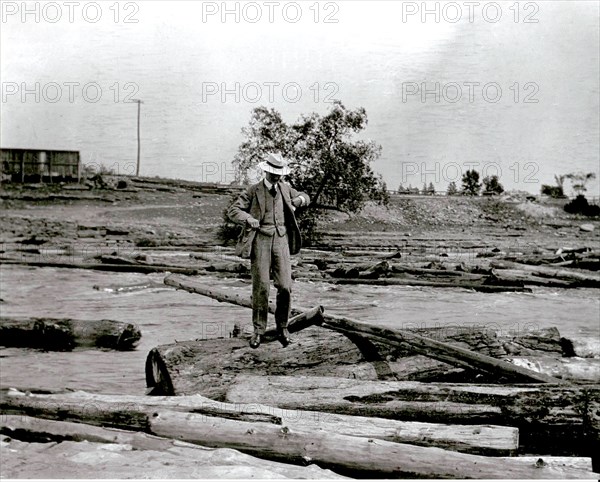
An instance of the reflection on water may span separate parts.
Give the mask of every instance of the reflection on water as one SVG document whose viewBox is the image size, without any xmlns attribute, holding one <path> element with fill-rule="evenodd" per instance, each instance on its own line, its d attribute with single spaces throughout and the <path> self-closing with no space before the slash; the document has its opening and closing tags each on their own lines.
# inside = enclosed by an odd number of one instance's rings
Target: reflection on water
<svg viewBox="0 0 600 482">
<path fill-rule="evenodd" d="M 1 266 L 2 316 L 65 317 L 80 319 L 110 319 L 137 323 L 142 331 L 142 339 L 136 351 L 126 352 L 83 350 L 70 353 L 45 353 L 37 350 L 9 348 L 0 350 L 0 373 L 2 386 L 54 389 L 70 388 L 106 393 L 144 394 L 145 390 L 144 365 L 147 353 L 156 345 L 201 338 L 228 337 L 235 322 L 240 323 L 246 333 L 251 330 L 249 309 L 218 302 L 209 298 L 160 286 L 164 276 L 160 274 L 114 273 L 86 270 Z M 427 287 L 334 286 L 323 283 L 297 282 L 295 286 L 295 301 L 298 306 L 310 307 L 320 303 L 329 312 L 344 315 L 367 322 L 395 328 L 484 325 L 501 330 L 523 330 L 556 326 L 563 336 L 600 337 L 600 303 L 597 290 L 589 289 L 566 290 L 534 289 L 534 293 L 481 293 L 458 289 L 438 289 Z M 206 281 L 213 286 L 240 293 L 250 293 L 250 287 L 247 281 L 206 277 Z M 123 292 L 107 291 L 99 288 L 106 286 L 147 284 L 149 288 Z"/>
</svg>

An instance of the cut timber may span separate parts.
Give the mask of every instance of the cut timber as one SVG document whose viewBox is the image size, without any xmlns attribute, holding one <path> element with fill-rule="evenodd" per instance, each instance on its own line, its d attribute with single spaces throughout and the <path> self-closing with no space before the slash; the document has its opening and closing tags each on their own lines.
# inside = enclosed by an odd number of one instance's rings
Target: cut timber
<svg viewBox="0 0 600 482">
<path fill-rule="evenodd" d="M 410 349 L 415 352 L 458 367 L 472 369 L 486 373 L 503 377 L 509 380 L 550 383 L 562 383 L 561 380 L 520 367 L 462 348 L 427 338 L 410 332 L 406 330 L 396 330 L 381 328 L 344 317 L 323 313 L 323 326 L 332 330 L 368 338 L 384 344 Z M 206 295 L 222 301 L 226 301 L 245 306 L 251 306 L 250 298 L 237 295 L 229 295 L 218 290 L 210 288 L 195 280 L 186 279 L 175 275 L 170 275 L 164 279 L 165 284 L 189 291 Z"/>
<path fill-rule="evenodd" d="M 41 318 L 0 317 L 0 344 L 6 346 L 40 348 L 47 350 L 70 350 L 76 347 L 99 348 L 105 348 L 119 350 L 131 350 L 135 348 L 141 337 L 141 333 L 137 325 L 110 320 L 85 320 Z"/>
<path fill-rule="evenodd" d="M 98 478 L 99 469 L 104 479 L 122 479 L 125 474 L 128 478 L 143 479 L 150 477 L 164 479 L 238 479 L 247 480 L 251 478 L 278 479 L 341 479 L 341 476 L 313 464 L 303 467 L 260 459 L 228 448 L 212 449 L 181 441 L 138 432 L 98 427 L 87 424 L 46 420 L 23 416 L 7 416 L 0 418 L 0 432 L 10 437 L 11 441 L 2 447 L 2 476 L 9 478 L 36 478 L 87 479 Z M 35 460 L 33 466 L 23 467 L 23 456 L 32 448 L 29 460 Z M 38 443 L 30 446 L 20 443 L 14 448 L 15 443 L 22 440 Z M 41 450 L 34 450 L 40 442 L 44 443 Z M 50 441 L 61 442 L 53 447 Z"/>
<path fill-rule="evenodd" d="M 262 421 L 245 421 L 158 408 L 148 411 L 142 406 L 131 405 L 123 409 L 110 402 L 95 400 L 85 404 L 71 402 L 57 403 L 45 401 L 43 406 L 48 417 L 59 418 L 97 425 L 105 425 L 144 431 L 157 436 L 175 439 L 215 448 L 231 448 L 266 459 L 302 465 L 311 462 L 345 475 L 360 477 L 404 476 L 434 478 L 448 477 L 457 478 L 555 478 L 559 474 L 549 466 L 533 467 L 513 462 L 511 458 L 496 458 L 460 453 L 433 447 L 427 447 L 332 433 L 322 430 L 305 431 Z M 583 474 L 579 471 L 577 476 L 594 477 L 593 473 Z"/>
<path fill-rule="evenodd" d="M 118 411 L 128 407 L 143 407 L 146 411 L 164 409 L 187 412 L 244 421 L 268 422 L 295 430 L 311 431 L 322 430 L 329 432 L 425 446 L 432 446 L 467 453 L 491 455 L 497 456 L 515 454 L 518 447 L 518 432 L 517 428 L 489 425 L 450 425 L 444 424 L 400 421 L 370 417 L 359 417 L 340 414 L 299 410 L 287 410 L 259 404 L 231 404 L 215 401 L 198 395 L 178 397 L 152 397 L 104 395 L 82 392 L 75 392 L 56 396 L 29 396 L 30 401 L 65 403 L 79 402 L 82 406 L 91 407 L 96 402 L 112 403 Z M 118 439 L 114 438 L 115 442 L 128 443 L 128 439 Z M 15 395 L 13 390 L 13 398 L 24 394 Z M 97 441 L 110 441 L 104 438 Z"/>
<path fill-rule="evenodd" d="M 539 286 L 562 288 L 574 288 L 579 287 L 579 281 L 575 280 L 576 281 L 563 280 L 548 278 L 543 278 L 521 270 L 507 269 L 492 269 L 492 275 L 498 280 L 514 283 L 520 283 L 528 285 Z"/>
<path fill-rule="evenodd" d="M 547 266 L 533 266 L 525 264 L 506 261 L 500 262 L 492 262 L 490 266 L 500 269 L 514 269 L 529 273 L 535 276 L 568 280 L 576 280 L 579 282 L 579 286 L 594 287 L 600 287 L 600 274 L 583 271 L 579 271 L 572 269 L 558 269 Z"/>
<path fill-rule="evenodd" d="M 520 445 L 534 453 L 569 454 L 591 456 L 599 446 L 600 420 L 600 385 L 570 387 L 545 385 L 527 386 L 508 386 L 355 380 L 326 377 L 286 376 L 262 376 L 239 375 L 228 392 L 226 400 L 231 403 L 263 403 L 293 410 L 297 409 L 414 421 L 469 424 L 478 423 L 513 426 L 519 428 Z"/>
<path fill-rule="evenodd" d="M 549 374 L 562 379 L 590 383 L 596 383 L 600 382 L 600 359 L 588 359 L 577 357 L 556 358 L 548 356 L 525 356 L 521 357 L 510 357 L 505 360 L 517 365 L 531 370 Z"/>
<path fill-rule="evenodd" d="M 332 283 L 343 285 L 354 285 L 363 284 L 379 286 L 390 286 L 394 285 L 403 286 L 422 286 L 446 288 L 454 288 L 469 289 L 482 292 L 503 292 L 507 291 L 516 292 L 531 292 L 531 289 L 520 285 L 494 285 L 465 281 L 459 279 L 450 281 L 433 281 L 420 279 L 396 278 L 368 279 L 342 278 L 341 279 L 331 280 Z"/>
<path fill-rule="evenodd" d="M 366 363 L 359 349 L 343 335 L 314 327 L 303 330 L 301 337 L 294 335 L 294 343 L 284 348 L 277 341 L 252 350 L 248 345 L 248 340 L 236 338 L 203 340 L 183 342 L 155 347 L 149 353 L 146 360 L 146 383 L 152 394 L 177 395 L 200 393 L 211 398 L 222 399 L 234 377 L 240 373 L 251 373 L 264 375 L 295 374 L 308 374 L 327 375 L 365 379 L 377 379 L 377 374 L 373 365 Z"/>
<path fill-rule="evenodd" d="M 61 262 L 31 261 L 24 259 L 14 259 L 1 257 L 0 260 L 0 265 L 5 264 L 13 264 L 29 266 L 81 269 L 99 270 L 103 271 L 120 272 L 133 272 L 146 273 L 169 272 L 178 273 L 188 275 L 210 274 L 207 271 L 196 269 L 162 265 L 126 264 L 84 263 L 86 262 Z"/>
</svg>

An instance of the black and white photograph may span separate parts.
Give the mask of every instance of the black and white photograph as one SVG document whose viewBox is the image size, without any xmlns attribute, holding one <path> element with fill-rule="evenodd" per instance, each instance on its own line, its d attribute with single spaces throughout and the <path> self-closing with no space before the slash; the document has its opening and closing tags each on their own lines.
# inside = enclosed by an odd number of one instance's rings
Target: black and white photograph
<svg viewBox="0 0 600 482">
<path fill-rule="evenodd" d="M 0 479 L 285 480 L 317 479 L 594 480 L 600 479 L 600 0 L 403 1 L 399 0 L 195 1 L 140 0 L 0 1 Z"/>
</svg>

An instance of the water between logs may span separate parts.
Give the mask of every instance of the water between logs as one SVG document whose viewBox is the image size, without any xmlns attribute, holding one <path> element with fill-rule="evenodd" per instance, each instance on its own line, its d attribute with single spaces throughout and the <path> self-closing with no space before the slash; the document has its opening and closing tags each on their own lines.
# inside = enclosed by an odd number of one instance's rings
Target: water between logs
<svg viewBox="0 0 600 482">
<path fill-rule="evenodd" d="M 187 340 L 230 336 L 235 322 L 242 326 L 242 335 L 251 333 L 250 313 L 248 309 L 218 302 L 206 297 L 172 289 L 161 284 L 165 274 L 116 273 L 73 269 L 37 268 L 1 266 L 0 287 L 2 316 L 61 317 L 88 320 L 110 319 L 138 324 L 143 336 L 136 350 L 129 352 L 86 350 L 67 352 L 45 352 L 32 349 L 0 348 L 1 386 L 53 390 L 69 389 L 111 394 L 145 394 L 144 363 L 149 350 L 158 345 Z M 556 326 L 564 337 L 587 337 L 600 340 L 600 301 L 596 289 L 560 289 L 534 288 L 532 293 L 483 293 L 457 289 L 392 286 L 337 286 L 299 280 L 294 284 L 294 303 L 307 307 L 322 304 L 327 312 L 346 315 L 363 321 L 397 328 L 455 326 L 484 326 L 503 331 L 515 330 L 522 331 Z M 216 287 L 242 293 L 250 293 L 249 280 L 205 278 Z M 259 349 L 284 349 L 274 344 Z"/>
</svg>

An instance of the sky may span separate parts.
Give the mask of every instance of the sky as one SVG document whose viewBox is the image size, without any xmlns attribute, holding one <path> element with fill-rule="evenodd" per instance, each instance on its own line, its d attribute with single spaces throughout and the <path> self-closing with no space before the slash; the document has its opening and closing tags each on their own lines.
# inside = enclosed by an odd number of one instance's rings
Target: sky
<svg viewBox="0 0 600 482">
<path fill-rule="evenodd" d="M 137 159 L 136 108 L 131 99 L 141 99 L 141 174 L 226 183 L 234 179 L 230 166 L 253 108 L 263 105 L 277 109 L 288 123 L 309 112 L 326 113 L 335 98 L 350 108 L 365 107 L 369 120 L 368 128 L 358 136 L 381 144 L 382 156 L 372 165 L 392 189 L 433 183 L 439 191 L 472 167 L 484 175 L 498 174 L 506 188 L 539 193 L 541 183 L 553 184 L 554 175 L 580 171 L 600 174 L 599 3 L 595 1 L 481 2 L 368 2 L 364 1 L 236 2 L 175 2 L 153 1 L 121 2 L 3 2 L 0 37 L 0 79 L 2 83 L 0 146 L 80 150 L 83 163 L 106 166 L 126 175 L 134 172 Z M 590 194 L 598 197 L 600 179 L 588 184 Z"/>
</svg>

